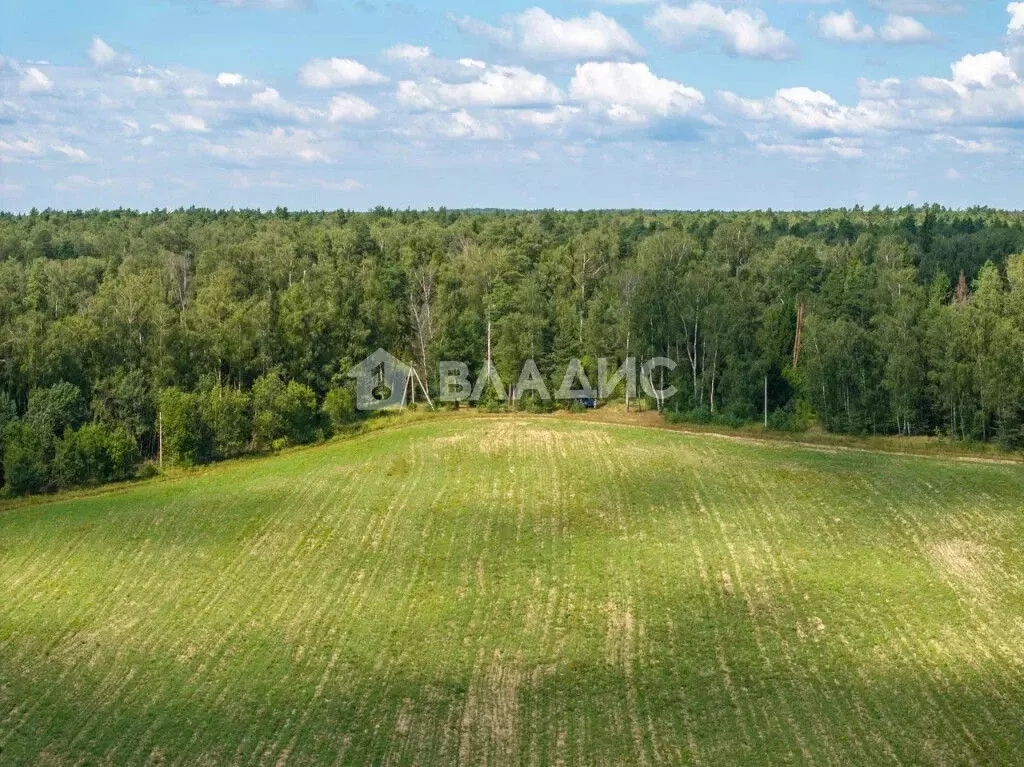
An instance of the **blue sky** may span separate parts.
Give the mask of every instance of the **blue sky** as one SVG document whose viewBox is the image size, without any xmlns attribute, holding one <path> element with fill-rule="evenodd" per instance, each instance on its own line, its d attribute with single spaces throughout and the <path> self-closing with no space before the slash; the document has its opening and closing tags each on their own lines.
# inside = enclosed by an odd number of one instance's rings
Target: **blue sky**
<svg viewBox="0 0 1024 767">
<path fill-rule="evenodd" d="M 0 209 L 179 206 L 327 208 L 412 207 L 506 207 L 793 208 L 934 202 L 1024 208 L 1024 3 L 963 0 L 884 0 L 777 2 L 578 0 L 517 3 L 298 0 L 0 0 Z"/>
</svg>

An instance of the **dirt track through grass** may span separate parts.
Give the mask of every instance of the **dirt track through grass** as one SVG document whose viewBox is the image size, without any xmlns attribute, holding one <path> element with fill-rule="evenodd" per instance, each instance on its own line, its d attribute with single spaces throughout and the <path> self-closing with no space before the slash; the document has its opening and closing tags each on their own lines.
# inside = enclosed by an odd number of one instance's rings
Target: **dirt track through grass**
<svg viewBox="0 0 1024 767">
<path fill-rule="evenodd" d="M 1024 760 L 1024 554 L 1024 467 L 754 444 L 661 431 L 551 419 L 509 418 L 433 420 L 320 448 L 222 468 L 194 478 L 0 513 L 0 764 L 441 764 L 1006 763 Z"/>
</svg>

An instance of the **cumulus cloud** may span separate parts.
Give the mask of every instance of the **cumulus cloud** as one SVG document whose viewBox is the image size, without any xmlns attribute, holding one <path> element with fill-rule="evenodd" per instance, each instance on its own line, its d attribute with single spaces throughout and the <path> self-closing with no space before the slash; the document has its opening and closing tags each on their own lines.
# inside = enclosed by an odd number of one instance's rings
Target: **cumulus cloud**
<svg viewBox="0 0 1024 767">
<path fill-rule="evenodd" d="M 830 95 L 822 91 L 800 86 L 780 89 L 773 96 L 763 99 L 746 99 L 729 92 L 720 94 L 725 105 L 744 117 L 757 121 L 777 120 L 806 134 L 823 133 L 836 133 L 857 134 L 893 126 L 895 118 L 887 101 L 863 101 L 855 107 L 844 106 Z"/>
<path fill-rule="evenodd" d="M 235 87 L 243 85 L 248 81 L 243 75 L 237 73 L 221 72 L 216 79 L 217 84 L 223 87 Z"/>
<path fill-rule="evenodd" d="M 520 35 L 520 50 L 527 55 L 542 59 L 599 59 L 623 56 L 634 57 L 643 55 L 643 50 L 627 31 L 614 20 L 596 11 L 583 18 L 557 19 L 538 7 L 524 11 L 515 19 Z"/>
<path fill-rule="evenodd" d="M 980 54 L 966 55 L 951 66 L 953 76 L 952 83 L 958 90 L 974 87 L 991 88 L 1000 85 L 1007 85 L 1019 82 L 1010 57 L 1000 51 L 992 51 Z"/>
<path fill-rule="evenodd" d="M 439 109 L 478 106 L 505 108 L 557 103 L 563 100 L 563 93 L 545 77 L 517 66 L 490 66 L 481 62 L 467 60 L 463 66 L 481 73 L 468 82 L 447 82 L 433 77 L 423 82 L 409 81 L 400 82 L 396 96 L 401 105 L 414 109 Z"/>
<path fill-rule="evenodd" d="M 664 43 L 680 45 L 697 38 L 711 36 L 719 39 L 724 50 L 735 55 L 765 59 L 780 60 L 792 57 L 796 51 L 794 44 L 783 31 L 770 25 L 765 14 L 759 9 L 746 10 L 738 9 L 727 10 L 700 0 L 684 8 L 664 5 L 646 20 L 646 24 Z"/>
<path fill-rule="evenodd" d="M 452 138 L 479 140 L 494 140 L 503 138 L 507 135 L 500 125 L 494 123 L 482 121 L 474 117 L 464 110 L 453 113 L 443 125 L 442 132 Z"/>
<path fill-rule="evenodd" d="M 932 33 L 920 22 L 912 17 L 896 15 L 890 15 L 880 31 L 880 38 L 887 43 L 899 44 L 904 43 L 918 43 L 927 42 L 933 39 Z"/>
<path fill-rule="evenodd" d="M 115 62 L 119 57 L 113 48 L 98 36 L 92 38 L 93 39 L 86 53 L 91 62 L 97 66 L 106 66 Z"/>
<path fill-rule="evenodd" d="M 952 64 L 950 78 L 918 77 L 903 81 L 893 77 L 878 81 L 858 80 L 859 100 L 851 105 L 842 104 L 826 92 L 804 87 L 784 88 L 765 99 L 746 99 L 731 93 L 720 94 L 723 106 L 755 124 L 747 133 L 754 136 L 782 133 L 793 137 L 794 141 L 777 143 L 805 144 L 827 134 L 837 137 L 893 137 L 903 131 L 916 131 L 923 125 L 932 126 L 939 135 L 932 142 L 958 152 L 985 154 L 1003 151 L 1003 145 L 994 143 L 988 138 L 962 138 L 950 134 L 954 130 L 988 130 L 1013 131 L 1024 119 L 1024 82 L 1014 67 L 1012 57 L 1000 50 L 964 56 Z"/>
<path fill-rule="evenodd" d="M 1024 2 L 1011 2 L 1007 7 L 1007 11 L 1011 17 L 1008 27 L 1008 33 L 1013 34 L 1024 34 Z"/>
<path fill-rule="evenodd" d="M 30 67 L 25 70 L 25 74 L 19 84 L 19 90 L 23 93 L 37 93 L 50 91 L 53 87 L 53 82 L 48 76 L 36 67 Z"/>
<path fill-rule="evenodd" d="M 349 94 L 343 94 L 334 97 L 330 102 L 328 117 L 331 122 L 362 122 L 370 120 L 376 117 L 379 111 L 376 107 L 363 99 Z"/>
<path fill-rule="evenodd" d="M 251 105 L 261 112 L 283 118 L 305 122 L 319 115 L 317 111 L 296 105 L 286 100 L 275 88 L 267 87 L 253 94 L 250 100 Z"/>
<path fill-rule="evenodd" d="M 818 33 L 821 37 L 846 42 L 867 42 L 875 39 L 875 32 L 872 27 L 858 22 L 852 11 L 846 10 L 841 13 L 835 12 L 827 14 L 818 20 Z"/>
<path fill-rule="evenodd" d="M 927 42 L 933 39 L 932 33 L 920 22 L 913 17 L 896 15 L 889 15 L 885 23 L 877 33 L 873 27 L 859 22 L 851 10 L 827 14 L 819 19 L 817 24 L 819 37 L 853 43 L 865 43 L 878 39 L 891 44 L 906 44 Z"/>
<path fill-rule="evenodd" d="M 521 124 L 544 130 L 561 129 L 576 119 L 583 110 L 579 107 L 564 105 L 558 105 L 552 108 L 544 110 L 536 109 L 526 109 L 516 112 L 515 116 Z"/>
<path fill-rule="evenodd" d="M 557 18 L 540 8 L 534 7 L 506 19 L 506 26 L 495 27 L 467 17 L 453 19 L 464 32 L 488 39 L 503 46 L 515 49 L 524 55 L 537 60 L 594 60 L 636 58 L 644 55 L 643 49 L 629 33 L 615 20 L 597 11 L 591 12 L 588 16 L 563 19 Z"/>
<path fill-rule="evenodd" d="M 329 88 L 341 88 L 380 84 L 388 80 L 385 76 L 370 69 L 361 63 L 351 59 L 332 58 L 311 60 L 300 69 L 299 77 L 302 84 L 308 87 L 324 89 Z"/>
<path fill-rule="evenodd" d="M 602 111 L 611 119 L 620 122 L 643 123 L 653 118 L 690 115 L 700 110 L 704 103 L 704 97 L 700 91 L 677 82 L 654 75 L 645 63 L 590 62 L 577 66 L 569 90 L 571 99 Z"/>
</svg>

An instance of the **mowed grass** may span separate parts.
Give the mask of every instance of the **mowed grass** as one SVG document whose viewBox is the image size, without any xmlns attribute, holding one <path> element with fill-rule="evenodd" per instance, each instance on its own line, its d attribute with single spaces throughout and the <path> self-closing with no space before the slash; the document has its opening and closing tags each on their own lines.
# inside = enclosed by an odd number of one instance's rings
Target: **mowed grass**
<svg viewBox="0 0 1024 767">
<path fill-rule="evenodd" d="M 438 418 L 282 456 L 218 467 L 192 477 L 0 512 L 0 764 L 549 764 L 1012 763 L 1024 760 L 1024 467 L 793 447 L 551 418 Z"/>
</svg>

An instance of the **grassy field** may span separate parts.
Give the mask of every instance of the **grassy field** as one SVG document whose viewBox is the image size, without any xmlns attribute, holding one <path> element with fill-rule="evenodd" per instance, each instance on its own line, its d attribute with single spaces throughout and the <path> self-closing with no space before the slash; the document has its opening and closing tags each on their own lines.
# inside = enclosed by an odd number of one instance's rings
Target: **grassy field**
<svg viewBox="0 0 1024 767">
<path fill-rule="evenodd" d="M 1024 470 L 1021 466 L 763 444 L 562 418 L 434 418 L 313 449 L 215 467 L 190 477 L 0 512 L 0 764 L 550 764 L 1009 763 L 1024 760 Z"/>
</svg>

